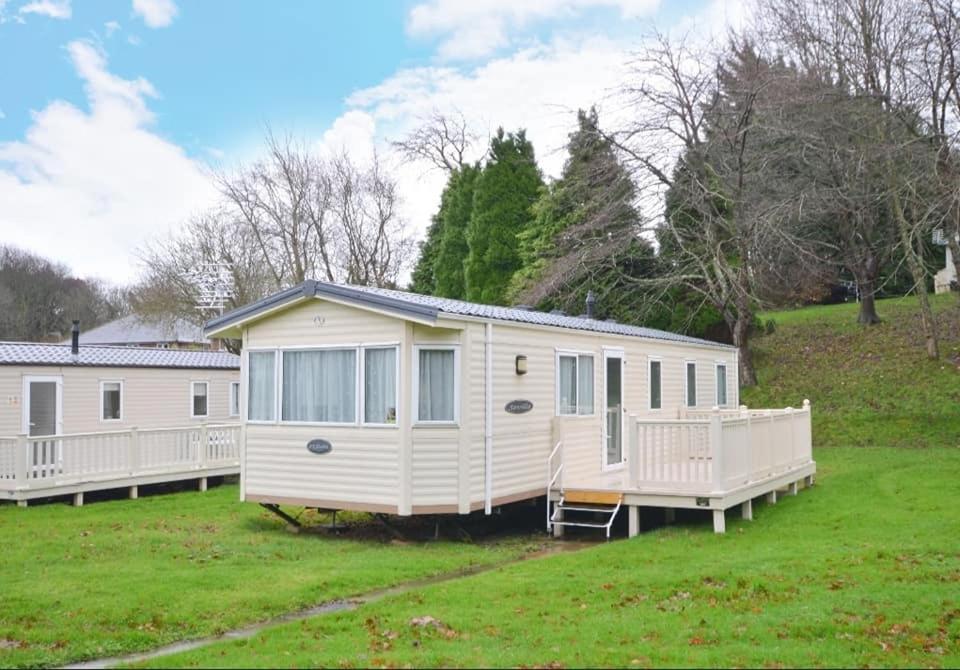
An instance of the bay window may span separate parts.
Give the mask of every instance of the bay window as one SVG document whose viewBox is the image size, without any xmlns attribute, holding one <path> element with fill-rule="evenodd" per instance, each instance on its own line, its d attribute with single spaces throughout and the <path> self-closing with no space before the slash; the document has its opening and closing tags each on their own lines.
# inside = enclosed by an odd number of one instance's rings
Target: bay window
<svg viewBox="0 0 960 670">
<path fill-rule="evenodd" d="M 283 421 L 346 423 L 356 423 L 356 388 L 357 354 L 356 349 L 326 349 L 303 351 L 284 351 L 282 358 L 282 392 L 281 417 Z"/>
<path fill-rule="evenodd" d="M 414 359 L 416 369 L 414 375 L 415 383 L 416 421 L 423 423 L 452 423 L 458 420 L 459 391 L 458 384 L 458 350 L 453 347 L 439 347 L 417 346 Z"/>
<path fill-rule="evenodd" d="M 276 353 L 272 351 L 250 351 L 248 355 L 248 381 L 247 416 L 249 421 L 274 421 L 276 414 L 276 386 L 275 382 L 276 372 Z"/>
<path fill-rule="evenodd" d="M 370 347 L 363 350 L 364 381 L 363 396 L 363 422 L 369 424 L 395 424 L 397 420 L 396 408 L 397 374 L 397 347 Z"/>
</svg>

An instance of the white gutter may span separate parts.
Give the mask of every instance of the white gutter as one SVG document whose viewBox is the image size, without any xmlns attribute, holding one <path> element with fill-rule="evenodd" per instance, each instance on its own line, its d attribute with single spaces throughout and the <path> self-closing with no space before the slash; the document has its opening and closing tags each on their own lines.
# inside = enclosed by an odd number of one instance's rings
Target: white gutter
<svg viewBox="0 0 960 670">
<path fill-rule="evenodd" d="M 484 441 L 485 453 L 485 514 L 490 515 L 492 511 L 492 501 L 493 433 L 493 367 L 492 363 L 493 347 L 493 323 L 487 322 L 485 326 L 485 419 L 484 423 L 485 429 Z"/>
</svg>

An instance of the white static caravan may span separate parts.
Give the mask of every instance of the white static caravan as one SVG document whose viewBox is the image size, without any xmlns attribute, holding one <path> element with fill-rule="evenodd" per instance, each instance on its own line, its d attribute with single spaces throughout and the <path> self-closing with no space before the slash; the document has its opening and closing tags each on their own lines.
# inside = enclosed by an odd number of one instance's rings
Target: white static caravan
<svg viewBox="0 0 960 670">
<path fill-rule="evenodd" d="M 549 525 L 562 529 L 564 510 L 577 511 L 577 501 L 610 509 L 608 527 L 622 504 L 629 506 L 633 522 L 638 506 L 701 507 L 722 511 L 758 489 L 741 474 L 709 467 L 729 430 L 758 421 L 738 407 L 737 354 L 733 347 L 670 333 L 587 318 L 484 305 L 382 289 L 308 281 L 208 322 L 206 336 L 242 339 L 244 435 L 241 456 L 241 495 L 247 501 L 395 514 L 460 514 L 547 495 L 558 500 Z M 783 473 L 792 483 L 813 473 L 809 452 L 809 409 L 788 416 L 799 446 L 787 469 L 768 467 L 763 476 L 770 486 L 781 486 Z M 647 434 L 641 426 L 669 426 L 668 433 Z M 675 460 L 684 468 L 668 476 L 665 468 Z"/>
</svg>

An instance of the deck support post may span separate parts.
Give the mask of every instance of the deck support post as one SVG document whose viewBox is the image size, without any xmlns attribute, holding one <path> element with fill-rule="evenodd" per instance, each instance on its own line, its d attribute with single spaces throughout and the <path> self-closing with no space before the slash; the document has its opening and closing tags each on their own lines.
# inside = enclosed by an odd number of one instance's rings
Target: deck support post
<svg viewBox="0 0 960 670">
<path fill-rule="evenodd" d="M 814 484 L 815 479 L 814 475 L 809 475 L 804 478 L 804 482 L 805 488 L 809 488 L 813 486 Z"/>
<path fill-rule="evenodd" d="M 201 477 L 199 480 L 199 491 L 202 492 L 206 492 L 208 487 L 208 484 L 207 477 Z"/>
<path fill-rule="evenodd" d="M 136 485 L 132 485 L 134 486 L 129 487 L 129 499 L 133 500 L 138 499 L 138 486 Z"/>
<path fill-rule="evenodd" d="M 778 498 L 776 490 L 772 490 L 766 494 L 766 502 L 772 505 L 777 503 Z"/>
<path fill-rule="evenodd" d="M 753 520 L 753 513 L 752 498 L 744 501 L 741 505 L 742 518 L 745 520 Z"/>
<path fill-rule="evenodd" d="M 553 522 L 552 526 L 553 538 L 559 538 L 563 537 L 564 533 L 564 526 Z M 559 509 L 555 507 L 554 510 L 554 521 L 562 521 L 564 513 L 562 508 Z"/>
<path fill-rule="evenodd" d="M 24 499 L 17 501 L 17 506 L 21 508 L 25 508 L 28 507 L 28 500 Z"/>
<path fill-rule="evenodd" d="M 725 510 L 713 510 L 713 517 L 714 533 L 721 534 L 725 533 Z"/>
<path fill-rule="evenodd" d="M 82 491 L 74 494 L 73 499 L 73 506 L 78 507 L 82 507 L 84 503 L 84 494 Z"/>
<path fill-rule="evenodd" d="M 675 522 L 676 514 L 676 510 L 673 508 L 665 508 L 664 513 L 665 524 L 672 524 Z"/>
<path fill-rule="evenodd" d="M 795 481 L 789 485 L 789 495 L 794 496 L 798 495 L 798 483 L 799 482 Z"/>
<path fill-rule="evenodd" d="M 635 505 L 630 505 L 628 508 L 628 537 L 632 538 L 638 535 L 640 531 L 640 520 L 639 507 Z"/>
</svg>

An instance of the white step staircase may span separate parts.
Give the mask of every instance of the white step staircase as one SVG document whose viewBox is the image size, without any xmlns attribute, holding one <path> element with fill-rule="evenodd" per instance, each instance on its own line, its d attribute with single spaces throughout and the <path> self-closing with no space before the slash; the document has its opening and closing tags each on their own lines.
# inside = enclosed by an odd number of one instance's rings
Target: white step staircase
<svg viewBox="0 0 960 670">
<path fill-rule="evenodd" d="M 610 536 L 610 530 L 622 505 L 623 494 L 601 491 L 561 491 L 561 499 L 555 503 L 547 524 L 548 532 L 553 530 L 553 526 L 570 526 L 603 529 L 608 540 Z"/>
</svg>

